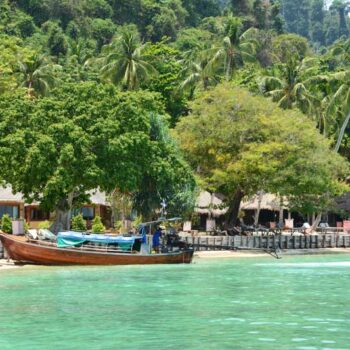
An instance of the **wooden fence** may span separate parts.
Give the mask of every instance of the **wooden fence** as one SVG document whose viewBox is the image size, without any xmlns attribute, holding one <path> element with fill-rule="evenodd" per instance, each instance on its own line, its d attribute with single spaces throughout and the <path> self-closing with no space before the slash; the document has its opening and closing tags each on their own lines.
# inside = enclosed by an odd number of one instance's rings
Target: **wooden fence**
<svg viewBox="0 0 350 350">
<path fill-rule="evenodd" d="M 183 240 L 187 243 L 193 246 L 195 251 L 210 250 L 221 250 L 244 249 L 260 249 L 273 250 L 278 248 L 281 249 L 306 249 L 329 248 L 350 248 L 350 235 L 326 234 L 322 235 L 292 236 L 279 235 L 275 236 L 235 236 L 195 237 L 184 237 Z M 0 241 L 0 258 L 4 258 L 4 250 Z"/>
<path fill-rule="evenodd" d="M 329 248 L 350 248 L 350 235 L 324 234 L 326 235 L 287 236 L 283 235 L 273 236 L 237 236 L 195 237 L 187 237 L 183 238 L 185 242 L 192 245 L 196 251 L 203 250 L 216 250 L 239 249 L 306 249 Z"/>
</svg>

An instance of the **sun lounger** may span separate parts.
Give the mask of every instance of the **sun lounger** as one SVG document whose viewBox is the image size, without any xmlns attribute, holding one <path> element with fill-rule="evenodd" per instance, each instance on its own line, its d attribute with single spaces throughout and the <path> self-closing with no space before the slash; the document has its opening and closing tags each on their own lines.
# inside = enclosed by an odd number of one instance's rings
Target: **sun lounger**
<svg viewBox="0 0 350 350">
<path fill-rule="evenodd" d="M 50 230 L 46 229 L 40 229 L 38 235 L 40 240 L 52 241 L 52 242 L 56 241 L 56 237 Z"/>
<path fill-rule="evenodd" d="M 27 232 L 27 236 L 31 239 L 37 240 L 38 239 L 39 239 L 37 230 L 35 229 L 29 229 Z"/>
</svg>

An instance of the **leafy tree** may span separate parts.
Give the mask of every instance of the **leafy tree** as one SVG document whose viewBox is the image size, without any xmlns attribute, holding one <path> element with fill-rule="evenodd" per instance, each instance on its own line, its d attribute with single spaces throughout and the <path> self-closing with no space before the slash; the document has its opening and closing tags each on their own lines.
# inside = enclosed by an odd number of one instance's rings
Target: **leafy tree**
<svg viewBox="0 0 350 350">
<path fill-rule="evenodd" d="M 25 59 L 17 62 L 18 66 L 18 78 L 19 86 L 27 88 L 28 96 L 32 97 L 40 95 L 46 95 L 54 85 L 55 81 L 55 70 L 62 68 L 58 65 L 52 64 L 46 56 L 35 53 L 32 56 Z"/>
<path fill-rule="evenodd" d="M 134 206 L 144 219 L 151 219 L 155 217 L 155 210 L 160 208 L 160 204 L 164 199 L 167 204 L 167 214 L 171 216 L 181 216 L 194 208 L 196 184 L 189 167 L 179 155 L 179 150 L 170 135 L 168 127 L 163 118 L 156 114 L 152 114 L 151 117 L 150 139 L 154 142 L 158 142 L 158 148 L 154 150 L 152 156 L 153 160 L 148 166 L 144 173 L 139 190 L 133 193 Z M 163 166 L 165 161 L 168 166 Z"/>
<path fill-rule="evenodd" d="M 273 0 L 275 1 L 271 1 L 270 18 L 271 25 L 271 29 L 275 31 L 278 34 L 282 34 L 284 31 L 285 22 L 281 14 L 281 5 L 279 1 L 277 0 Z"/>
<path fill-rule="evenodd" d="M 17 85 L 16 78 L 14 73 L 16 65 L 18 60 L 18 56 L 23 57 L 23 59 L 27 59 L 34 53 L 29 49 L 23 46 L 23 42 L 18 38 L 5 35 L 0 35 L 0 94 L 14 90 Z"/>
<path fill-rule="evenodd" d="M 125 89 L 132 90 L 137 89 L 141 81 L 147 81 L 151 75 L 156 74 L 156 70 L 150 63 L 146 61 L 147 57 L 143 53 L 145 49 L 145 44 L 140 44 L 136 36 L 133 33 L 125 31 L 110 44 L 111 45 L 106 46 L 103 52 L 103 65 L 101 69 L 101 73 L 105 78 L 109 78 L 114 84 L 121 84 Z"/>
<path fill-rule="evenodd" d="M 203 29 L 193 28 L 185 28 L 178 32 L 177 37 L 175 44 L 176 48 L 182 52 L 186 54 L 190 51 L 194 55 L 199 51 L 201 51 L 210 48 L 213 42 L 213 34 L 208 31 Z"/>
<path fill-rule="evenodd" d="M 260 29 L 264 29 L 267 27 L 268 23 L 268 8 L 264 2 L 263 0 L 254 0 L 253 4 L 253 8 L 252 12 L 256 22 L 256 27 Z"/>
<path fill-rule="evenodd" d="M 66 55 L 66 54 L 68 50 L 68 43 L 63 31 L 60 26 L 57 25 L 59 24 L 55 24 L 50 27 L 48 39 L 47 44 L 51 55 L 55 56 Z"/>
<path fill-rule="evenodd" d="M 219 1 L 211 0 L 188 0 L 183 2 L 183 7 L 188 11 L 187 23 L 193 26 L 197 26 L 203 18 L 211 16 L 219 16 L 221 11 Z"/>
<path fill-rule="evenodd" d="M 180 52 L 165 42 L 159 42 L 161 43 L 147 45 L 144 52 L 145 56 L 152 58 L 152 65 L 156 70 L 158 74 L 151 75 L 149 80 L 141 84 L 141 88 L 160 93 L 164 99 L 166 110 L 171 116 L 171 125 L 175 124 L 179 116 L 185 113 L 187 109 L 187 102 L 183 93 L 177 91 L 180 80 L 180 75 L 182 67 L 181 62 L 179 62 Z"/>
<path fill-rule="evenodd" d="M 349 34 L 349 30 L 347 26 L 346 16 L 348 12 L 349 10 L 350 12 L 350 2 L 345 0 L 334 0 L 330 8 L 330 9 L 335 11 L 338 12 L 339 20 L 339 37 L 343 36 L 348 36 Z"/>
<path fill-rule="evenodd" d="M 187 11 L 183 7 L 181 1 L 177 0 L 171 0 L 167 2 L 167 6 L 157 5 L 151 3 L 147 5 L 147 10 L 146 10 L 149 14 L 147 20 L 148 24 L 147 26 L 145 22 L 146 37 L 154 42 L 161 40 L 164 37 L 168 37 L 175 41 L 178 30 L 184 26 L 186 19 L 187 15 Z"/>
<path fill-rule="evenodd" d="M 324 18 L 325 14 L 324 7 L 324 0 L 312 0 L 311 4 L 310 15 L 310 36 L 313 42 L 316 43 L 323 44 L 324 42 Z"/>
<path fill-rule="evenodd" d="M 27 201 L 40 201 L 43 208 L 56 213 L 53 231 L 69 229 L 69 212 L 72 207 L 87 200 L 87 192 L 98 187 L 107 193 L 118 187 L 123 192 L 135 193 L 141 189 L 145 175 L 152 178 L 156 188 L 172 188 L 185 185 L 185 179 L 193 180 L 188 168 L 170 142 L 165 143 L 152 137 L 151 118 L 154 113 L 164 113 L 163 107 L 159 100 L 159 96 L 152 93 L 142 92 L 118 93 L 112 85 L 103 85 L 91 82 L 76 84 L 64 84 L 52 91 L 50 97 L 32 100 L 18 94 L 5 96 L 0 101 L 0 132 L 3 136 L 0 141 L 0 158 L 1 176 L 5 183 L 11 184 L 14 191 L 21 192 Z"/>
<path fill-rule="evenodd" d="M 223 84 L 205 93 L 192 104 L 192 114 L 180 121 L 176 128 L 176 133 L 187 158 L 199 177 L 204 188 L 212 192 L 220 192 L 226 195 L 228 207 L 228 220 L 229 226 L 236 224 L 240 202 L 244 196 L 252 195 L 261 190 L 287 196 L 292 195 L 301 199 L 306 195 L 321 196 L 325 193 L 336 194 L 347 188 L 340 179 L 346 175 L 348 168 L 343 158 L 330 150 L 328 141 L 320 135 L 310 120 L 297 111 L 283 111 L 261 97 L 255 97 L 243 89 L 233 88 L 227 84 Z"/>
<path fill-rule="evenodd" d="M 235 15 L 247 15 L 249 12 L 249 8 L 250 8 L 248 0 L 231 0 L 231 4 L 232 10 Z"/>
<path fill-rule="evenodd" d="M 30 36 L 36 31 L 36 27 L 31 17 L 17 8 L 13 6 L 9 0 L 0 0 L 0 29 L 3 34 L 13 35 L 24 38 Z"/>
<path fill-rule="evenodd" d="M 86 16 L 93 18 L 103 18 L 101 19 L 111 18 L 113 15 L 113 9 L 109 3 L 105 0 L 94 0 L 92 1 L 84 1 L 84 3 L 83 8 Z"/>
<path fill-rule="evenodd" d="M 273 55 L 278 57 L 281 62 L 285 63 L 289 61 L 291 56 L 297 56 L 300 61 L 310 54 L 311 50 L 308 43 L 307 39 L 295 34 L 282 34 L 272 39 L 272 49 Z"/>
<path fill-rule="evenodd" d="M 288 32 L 294 33 L 308 38 L 310 29 L 309 27 L 310 23 L 309 19 L 310 13 L 310 0 L 301 0 L 297 1 L 291 0 L 283 0 L 282 4 L 283 8 L 283 12 L 286 25 Z"/>
<path fill-rule="evenodd" d="M 113 37 L 116 32 L 116 27 L 113 22 L 109 19 L 104 19 L 96 18 L 91 21 L 91 28 L 92 36 L 97 42 L 97 50 L 99 51 L 103 45 L 105 45 L 109 44 Z"/>
</svg>

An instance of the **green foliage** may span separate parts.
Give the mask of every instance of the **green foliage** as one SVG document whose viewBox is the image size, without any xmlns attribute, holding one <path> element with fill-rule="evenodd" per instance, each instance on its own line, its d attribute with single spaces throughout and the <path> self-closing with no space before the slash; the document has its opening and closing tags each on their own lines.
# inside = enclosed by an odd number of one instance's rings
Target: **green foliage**
<svg viewBox="0 0 350 350">
<path fill-rule="evenodd" d="M 100 216 L 95 216 L 92 223 L 92 229 L 93 233 L 104 233 L 105 229 L 105 227 L 102 222 Z"/>
<path fill-rule="evenodd" d="M 72 221 L 71 226 L 74 231 L 86 231 L 86 222 L 83 218 L 82 214 L 81 214 L 74 216 L 71 221 Z"/>
<path fill-rule="evenodd" d="M 192 207 L 196 183 L 169 134 L 168 124 L 174 128 L 181 116 L 194 115 L 190 101 L 197 98 L 207 106 L 201 95 L 211 96 L 209 91 L 224 80 L 230 81 L 229 90 L 233 85 L 247 87 L 252 92 L 270 97 L 283 108 L 298 109 L 307 114 L 306 125 L 312 121 L 339 151 L 350 159 L 349 98 L 349 62 L 350 56 L 348 6 L 346 1 L 334 0 L 327 9 L 321 0 L 221 0 L 77 0 L 0 0 L 0 147 L 1 177 L 31 200 L 41 201 L 50 210 L 66 210 L 85 199 L 87 191 L 98 186 L 112 193 L 116 188 L 133 199 L 135 205 L 147 218 L 153 216 L 162 199 L 167 200 L 169 213 L 181 213 Z M 241 162 L 248 164 L 255 159 L 247 150 L 249 157 L 241 154 Z M 243 122 L 237 129 L 251 131 L 251 125 Z M 257 109 L 264 104 L 274 110 L 268 100 L 260 100 Z M 228 185 L 233 192 L 232 177 L 227 177 Z M 263 152 L 275 152 L 270 144 Z M 120 93 L 125 90 L 138 92 Z M 237 169 L 246 165 L 239 163 Z M 276 172 L 270 176 L 277 179 Z"/>
<path fill-rule="evenodd" d="M 50 228 L 52 224 L 50 221 L 46 220 L 47 221 L 40 222 L 38 226 L 39 229 L 50 229 Z"/>
<path fill-rule="evenodd" d="M 1 221 L 1 228 L 3 232 L 8 233 L 12 233 L 12 221 L 9 215 L 7 214 L 6 214 L 2 216 Z"/>
<path fill-rule="evenodd" d="M 62 55 L 66 55 L 66 54 L 68 50 L 68 43 L 63 31 L 58 25 L 53 25 L 50 29 L 48 37 L 48 41 L 47 44 L 51 55 L 56 56 Z"/>
<path fill-rule="evenodd" d="M 92 37 L 97 41 L 97 45 L 98 51 L 104 45 L 105 45 L 109 44 L 112 38 L 116 31 L 116 27 L 113 22 L 109 19 L 103 19 L 97 18 L 92 20 L 91 25 L 91 29 Z"/>
<path fill-rule="evenodd" d="M 272 44 L 272 49 L 275 55 L 279 58 L 281 62 L 285 63 L 289 60 L 291 56 L 297 56 L 300 60 L 306 57 L 311 51 L 307 39 L 297 35 L 293 34 L 284 34 L 278 36 L 273 39 Z"/>
<path fill-rule="evenodd" d="M 113 86 L 88 82 L 77 84 L 63 84 L 52 91 L 50 96 L 33 101 L 21 95 L 12 95 L 2 98 L 0 102 L 0 133 L 5 136 L 0 139 L 0 164 L 4 181 L 11 184 L 14 190 L 22 193 L 27 200 L 39 200 L 44 208 L 49 210 L 70 208 L 73 203 L 86 198 L 85 193 L 97 187 L 109 192 L 117 187 L 123 192 L 138 192 L 148 177 L 152 180 L 152 185 L 156 193 L 164 194 L 164 189 L 175 190 L 193 182 L 190 172 L 169 137 L 164 135 L 160 138 L 153 133 L 153 125 L 154 113 L 164 113 L 164 109 L 158 95 L 147 92 L 138 92 L 118 93 Z M 159 115 L 159 120 L 165 122 L 165 118 Z"/>
<path fill-rule="evenodd" d="M 112 43 L 104 48 L 101 72 L 104 78 L 108 79 L 115 84 L 121 84 L 126 90 L 136 90 L 139 86 L 140 82 L 148 80 L 151 75 L 155 75 L 157 73 L 154 67 L 150 63 L 146 61 L 147 57 L 143 53 L 145 49 L 145 44 L 140 44 L 138 37 L 130 31 L 123 31 L 121 35 L 116 38 Z"/>
<path fill-rule="evenodd" d="M 213 192 L 221 192 L 231 199 L 237 188 L 245 195 L 253 195 L 259 190 L 286 195 L 292 195 L 302 199 L 304 195 L 322 196 L 325 192 L 335 195 L 347 188 L 340 179 L 346 175 L 348 168 L 345 160 L 329 149 L 329 142 L 317 132 L 313 123 L 297 111 L 284 111 L 260 97 L 255 97 L 244 90 L 230 87 L 228 84 L 218 86 L 193 102 L 191 115 L 181 120 L 176 128 L 176 133 L 189 162 L 200 178 L 204 187 Z"/>
</svg>

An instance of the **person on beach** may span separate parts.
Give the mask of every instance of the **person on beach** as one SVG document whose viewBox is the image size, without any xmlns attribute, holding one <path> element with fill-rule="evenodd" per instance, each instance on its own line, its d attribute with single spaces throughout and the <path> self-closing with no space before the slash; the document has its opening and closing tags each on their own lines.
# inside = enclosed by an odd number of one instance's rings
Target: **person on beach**
<svg viewBox="0 0 350 350">
<path fill-rule="evenodd" d="M 153 248 L 156 253 L 159 253 L 160 249 L 160 238 L 162 235 L 162 229 L 159 225 L 153 235 L 153 239 L 152 242 Z"/>
</svg>

